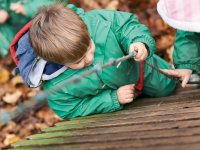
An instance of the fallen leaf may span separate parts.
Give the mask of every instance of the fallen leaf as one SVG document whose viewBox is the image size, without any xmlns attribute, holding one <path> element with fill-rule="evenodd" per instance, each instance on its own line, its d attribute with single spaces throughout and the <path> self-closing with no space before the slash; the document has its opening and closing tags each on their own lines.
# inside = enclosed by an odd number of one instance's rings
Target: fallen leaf
<svg viewBox="0 0 200 150">
<path fill-rule="evenodd" d="M 28 91 L 27 97 L 34 97 L 40 90 L 40 88 L 36 88 L 32 89 L 29 93 Z"/>
<path fill-rule="evenodd" d="M 41 130 L 47 128 L 48 126 L 46 124 L 42 123 L 37 123 L 36 122 L 35 127 L 37 130 Z"/>
<path fill-rule="evenodd" d="M 4 83 L 8 82 L 10 75 L 10 73 L 8 72 L 9 71 L 3 68 L 0 68 L 0 84 L 4 84 Z"/>
<path fill-rule="evenodd" d="M 5 93 L 7 91 L 2 87 L 0 87 L 0 100 Z"/>
<path fill-rule="evenodd" d="M 170 35 L 165 35 L 163 36 L 159 39 L 156 41 L 157 48 L 160 49 L 164 49 L 165 50 L 173 45 L 174 40 L 174 36 Z"/>
<path fill-rule="evenodd" d="M 166 50 L 166 54 L 164 58 L 166 59 L 164 60 L 166 60 L 171 64 L 173 64 L 173 56 L 174 46 L 172 46 Z"/>
<path fill-rule="evenodd" d="M 98 0 L 99 4 L 100 2 L 102 6 L 104 6 L 108 5 L 109 2 L 111 2 L 111 0 L 105 0 L 101 1 L 103 0 Z"/>
<path fill-rule="evenodd" d="M 86 10 L 96 9 L 100 9 L 101 8 L 99 4 L 95 1 L 87 0 L 83 0 L 83 2 L 85 5 Z"/>
<path fill-rule="evenodd" d="M 119 4 L 119 1 L 118 0 L 114 0 L 110 2 L 109 2 L 107 6 L 106 5 L 106 9 L 112 10 L 116 10 Z"/>
<path fill-rule="evenodd" d="M 7 126 L 2 129 L 3 132 L 10 133 L 17 133 L 20 129 L 19 125 L 14 122 L 15 121 L 10 121 L 7 125 Z M 14 132 L 13 130 L 14 128 Z"/>
<path fill-rule="evenodd" d="M 21 97 L 22 93 L 22 92 L 18 90 L 13 93 L 12 94 L 8 93 L 2 98 L 4 102 L 11 104 L 15 104 L 19 99 Z"/>
<path fill-rule="evenodd" d="M 7 146 L 20 140 L 22 139 L 20 137 L 15 135 L 16 134 L 7 134 L 5 140 L 4 139 L 4 144 Z"/>
<path fill-rule="evenodd" d="M 19 75 L 16 76 L 11 79 L 11 82 L 13 86 L 17 86 L 19 84 L 24 84 L 22 77 Z"/>
</svg>

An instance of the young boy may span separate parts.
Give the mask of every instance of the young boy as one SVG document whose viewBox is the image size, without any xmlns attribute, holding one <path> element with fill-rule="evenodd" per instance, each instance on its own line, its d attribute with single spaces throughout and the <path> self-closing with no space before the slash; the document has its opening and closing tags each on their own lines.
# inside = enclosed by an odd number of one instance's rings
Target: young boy
<svg viewBox="0 0 200 150">
<path fill-rule="evenodd" d="M 51 4 L 54 2 L 51 0 L 0 0 L 0 57 L 6 57 L 9 51 L 9 46 L 14 36 L 19 30 L 21 28 L 29 21 L 31 20 L 31 19 L 36 13 L 39 7 L 40 7 L 43 5 Z"/>
<path fill-rule="evenodd" d="M 48 90 L 68 79 L 72 79 L 75 75 L 79 75 L 92 68 L 97 64 L 103 65 L 108 62 L 112 58 L 118 58 L 128 54 L 135 50 L 139 52 L 134 59 L 123 61 L 119 66 L 111 66 L 103 70 L 99 73 L 94 73 L 86 77 L 78 84 L 70 84 L 54 94 L 48 97 L 48 103 L 55 113 L 62 118 L 70 118 L 100 113 L 112 112 L 122 109 L 124 104 L 132 102 L 135 96 L 134 91 L 143 85 L 142 92 L 150 96 L 158 97 L 168 95 L 175 89 L 176 85 L 173 80 L 154 70 L 141 62 L 148 58 L 148 62 L 160 68 L 169 68 L 169 66 L 164 60 L 153 54 L 155 49 L 155 43 L 149 31 L 144 25 L 140 24 L 133 14 L 124 12 L 104 10 L 95 10 L 85 13 L 83 10 L 72 5 L 68 5 L 68 8 L 58 5 L 42 9 L 32 21 L 24 27 L 16 37 L 11 46 L 11 52 L 20 72 L 22 75 L 26 85 L 33 87 L 38 86 L 41 82 L 45 80 L 44 85 L 44 90 Z"/>
</svg>

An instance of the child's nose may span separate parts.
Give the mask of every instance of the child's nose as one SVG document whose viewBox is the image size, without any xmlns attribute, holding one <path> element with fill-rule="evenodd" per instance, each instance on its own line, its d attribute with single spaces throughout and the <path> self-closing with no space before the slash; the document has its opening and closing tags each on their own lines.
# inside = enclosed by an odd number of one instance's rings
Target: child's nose
<svg viewBox="0 0 200 150">
<path fill-rule="evenodd" d="M 86 65 L 87 64 L 90 64 L 93 60 L 93 58 L 91 57 L 87 57 L 85 60 Z"/>
</svg>

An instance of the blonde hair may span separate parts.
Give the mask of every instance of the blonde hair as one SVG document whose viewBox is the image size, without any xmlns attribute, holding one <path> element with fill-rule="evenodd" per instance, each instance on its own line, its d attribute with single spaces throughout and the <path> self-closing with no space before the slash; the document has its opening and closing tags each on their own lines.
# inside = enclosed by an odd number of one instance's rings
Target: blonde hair
<svg viewBox="0 0 200 150">
<path fill-rule="evenodd" d="M 90 44 L 90 37 L 88 32 L 87 27 L 80 17 L 72 10 L 68 8 L 64 7 L 64 5 L 60 4 L 55 4 L 51 6 L 46 6 L 42 8 L 33 20 L 29 32 L 31 46 L 32 46 L 37 54 L 45 60 L 61 64 L 73 63 L 79 60 L 85 55 L 88 48 Z"/>
</svg>

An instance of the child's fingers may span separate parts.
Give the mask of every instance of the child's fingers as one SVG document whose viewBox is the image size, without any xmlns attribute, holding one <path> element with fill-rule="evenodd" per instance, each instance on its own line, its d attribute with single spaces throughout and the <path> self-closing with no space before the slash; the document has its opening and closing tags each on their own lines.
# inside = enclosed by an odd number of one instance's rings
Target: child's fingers
<svg viewBox="0 0 200 150">
<path fill-rule="evenodd" d="M 138 52 L 136 56 L 135 57 L 136 62 L 137 61 L 141 59 L 143 55 L 143 51 L 142 51 L 141 47 L 136 47 L 136 45 L 134 49 L 136 49 L 134 50 Z"/>
<path fill-rule="evenodd" d="M 148 54 L 149 53 L 145 52 L 147 50 L 143 49 L 143 52 L 141 58 L 139 58 L 139 61 L 143 61 L 147 58 Z"/>
<path fill-rule="evenodd" d="M 123 86 L 124 90 L 130 90 L 134 89 L 135 85 L 136 84 L 131 84 Z"/>
<path fill-rule="evenodd" d="M 128 98 L 126 99 L 125 100 L 125 104 L 128 103 L 132 102 L 133 100 L 133 98 Z"/>
<path fill-rule="evenodd" d="M 10 7 L 11 10 L 15 10 L 16 9 L 16 5 L 15 4 L 11 4 Z"/>
<path fill-rule="evenodd" d="M 133 94 L 134 92 L 134 90 L 130 89 L 132 90 L 128 89 L 130 90 L 125 90 L 125 94 L 128 95 L 129 94 Z"/>
<path fill-rule="evenodd" d="M 121 103 L 119 104 L 124 104 L 129 103 L 133 101 L 133 98 L 122 98 L 119 102 Z"/>
<path fill-rule="evenodd" d="M 185 76 L 182 81 L 182 84 L 181 84 L 183 88 L 184 88 L 189 80 L 190 76 Z"/>
<path fill-rule="evenodd" d="M 190 69 L 178 69 L 172 70 L 162 69 L 163 72 L 173 77 L 179 77 L 180 80 L 182 80 L 182 85 L 181 83 L 182 87 L 185 87 L 187 83 L 189 80 L 191 73 L 192 75 L 192 70 Z"/>
<path fill-rule="evenodd" d="M 0 10 L 0 24 L 1 24 L 5 23 L 9 16 L 8 12 L 4 10 Z"/>
<path fill-rule="evenodd" d="M 147 58 L 148 54 L 148 52 L 146 48 L 142 46 L 141 45 L 138 49 L 138 53 L 135 58 L 135 61 L 143 61 Z"/>
<path fill-rule="evenodd" d="M 131 99 L 132 98 L 133 99 L 134 98 L 134 94 L 132 93 L 133 94 L 128 94 L 124 97 L 127 99 Z"/>
<path fill-rule="evenodd" d="M 20 4 L 11 4 L 10 9 L 13 11 L 15 11 L 19 9 L 20 8 Z"/>
</svg>

